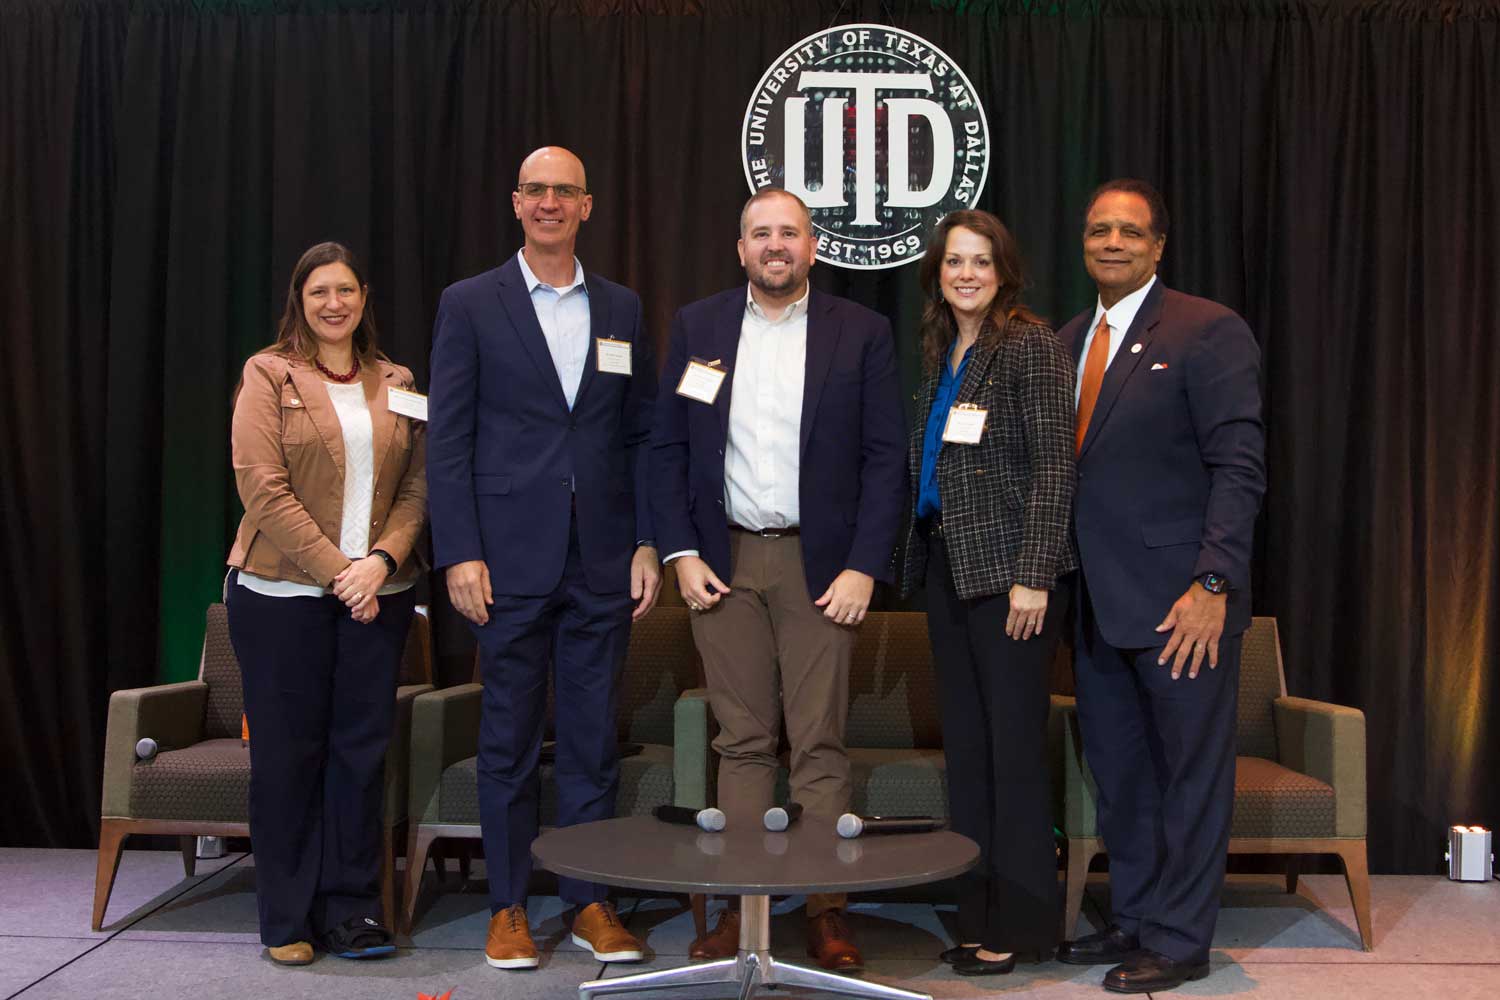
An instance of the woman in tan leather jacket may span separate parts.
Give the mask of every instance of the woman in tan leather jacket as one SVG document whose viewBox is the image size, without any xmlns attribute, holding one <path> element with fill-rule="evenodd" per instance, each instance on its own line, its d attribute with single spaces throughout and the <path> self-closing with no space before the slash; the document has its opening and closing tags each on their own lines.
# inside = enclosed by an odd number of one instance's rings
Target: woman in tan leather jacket
<svg viewBox="0 0 1500 1000">
<path fill-rule="evenodd" d="M 409 409 L 412 374 L 379 353 L 363 272 L 349 250 L 334 242 L 310 248 L 296 264 L 275 343 L 248 359 L 236 397 L 231 432 L 232 463 L 245 512 L 230 554 L 226 594 L 231 638 L 241 670 L 251 743 L 250 825 L 255 854 L 261 938 L 275 962 L 301 965 L 313 960 L 313 941 L 341 957 L 362 958 L 394 952 L 391 933 L 379 923 L 379 881 L 384 757 L 393 722 L 394 690 L 414 603 L 412 585 L 420 570 L 414 550 L 425 519 L 424 426 L 391 408 Z"/>
</svg>

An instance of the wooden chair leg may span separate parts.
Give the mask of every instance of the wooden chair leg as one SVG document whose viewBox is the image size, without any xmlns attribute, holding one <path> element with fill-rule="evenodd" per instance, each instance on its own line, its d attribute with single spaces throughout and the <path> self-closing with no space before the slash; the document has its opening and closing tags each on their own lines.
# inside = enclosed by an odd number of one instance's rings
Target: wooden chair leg
<svg viewBox="0 0 1500 1000">
<path fill-rule="evenodd" d="M 1076 936 L 1076 926 L 1081 910 L 1089 867 L 1096 853 L 1093 838 L 1068 838 L 1068 864 L 1066 878 L 1066 900 L 1062 938 L 1070 940 Z"/>
<path fill-rule="evenodd" d="M 407 875 L 405 888 L 402 927 L 408 935 L 412 932 L 415 911 L 427 857 L 436 837 L 419 824 L 413 822 L 408 840 L 407 855 Z"/>
<path fill-rule="evenodd" d="M 117 820 L 102 819 L 96 873 L 96 882 L 92 918 L 92 930 L 97 931 L 101 930 L 107 906 L 120 862 L 123 843 L 128 835 L 128 829 Z"/>
<path fill-rule="evenodd" d="M 701 893 L 691 893 L 689 899 L 695 933 L 695 940 L 702 940 L 707 934 L 706 916 L 706 895 Z"/>
<path fill-rule="evenodd" d="M 386 927 L 394 932 L 397 927 L 398 912 L 396 907 L 395 888 L 394 831 L 390 826 L 385 826 L 382 837 L 381 892 L 382 920 Z"/>
<path fill-rule="evenodd" d="M 467 884 L 471 877 L 473 851 L 470 843 L 466 841 L 460 841 L 455 848 L 458 856 L 459 875 L 461 883 Z"/>
<path fill-rule="evenodd" d="M 1366 841 L 1362 839 L 1350 842 L 1338 851 L 1345 873 L 1346 881 L 1351 897 L 1363 948 L 1367 952 L 1373 951 L 1373 930 Z"/>
<path fill-rule="evenodd" d="M 440 883 L 446 881 L 447 876 L 445 848 L 441 843 L 432 842 L 430 848 L 429 856 Z"/>
<path fill-rule="evenodd" d="M 196 859 L 197 838 L 193 836 L 181 836 L 179 839 L 184 871 L 187 877 L 194 876 L 196 868 Z"/>
<path fill-rule="evenodd" d="M 1297 890 L 1300 871 L 1300 855 L 1293 854 L 1286 856 L 1286 869 L 1285 874 L 1287 894 L 1296 894 Z"/>
</svg>

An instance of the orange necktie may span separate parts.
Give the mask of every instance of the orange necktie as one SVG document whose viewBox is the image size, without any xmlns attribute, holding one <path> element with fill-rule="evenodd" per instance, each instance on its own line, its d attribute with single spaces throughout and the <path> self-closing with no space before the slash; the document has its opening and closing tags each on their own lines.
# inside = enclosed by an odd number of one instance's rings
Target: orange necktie
<svg viewBox="0 0 1500 1000">
<path fill-rule="evenodd" d="M 1075 431 L 1075 452 L 1080 452 L 1098 397 L 1107 365 L 1109 351 L 1110 333 L 1107 321 L 1107 314 L 1103 314 L 1096 329 L 1086 358 L 1077 412 Z"/>
</svg>

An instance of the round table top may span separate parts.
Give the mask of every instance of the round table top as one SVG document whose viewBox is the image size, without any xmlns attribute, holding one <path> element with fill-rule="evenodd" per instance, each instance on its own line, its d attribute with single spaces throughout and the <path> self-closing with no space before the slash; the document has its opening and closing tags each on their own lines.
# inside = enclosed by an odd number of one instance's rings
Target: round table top
<svg viewBox="0 0 1500 1000">
<path fill-rule="evenodd" d="M 830 817 L 805 816 L 785 833 L 768 833 L 757 824 L 732 825 L 722 833 L 706 833 L 695 827 L 670 824 L 649 816 L 629 816 L 549 830 L 532 843 L 532 854 L 539 865 L 558 874 L 615 886 L 669 892 L 699 892 L 746 895 L 859 892 L 921 884 L 961 874 L 978 863 L 978 846 L 967 837 L 948 831 L 841 839 Z"/>
</svg>

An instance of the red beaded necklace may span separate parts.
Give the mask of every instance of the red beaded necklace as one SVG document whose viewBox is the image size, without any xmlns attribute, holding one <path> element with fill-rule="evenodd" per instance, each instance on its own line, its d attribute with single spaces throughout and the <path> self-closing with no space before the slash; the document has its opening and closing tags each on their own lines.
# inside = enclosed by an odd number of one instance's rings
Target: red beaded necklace
<svg viewBox="0 0 1500 1000">
<path fill-rule="evenodd" d="M 355 356 L 352 367 L 347 374 L 336 373 L 328 368 L 319 360 L 315 360 L 315 365 L 323 375 L 334 382 L 346 384 L 354 381 L 358 375 L 360 368 L 359 358 Z"/>
</svg>

